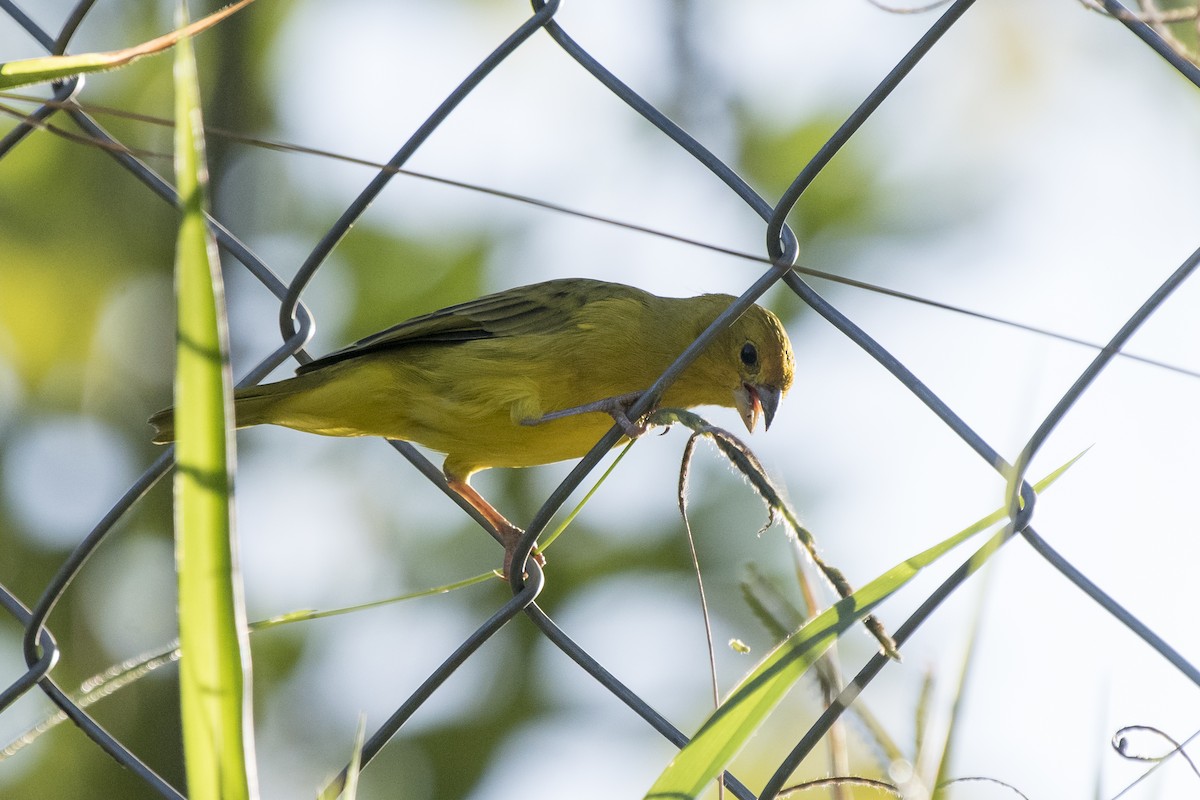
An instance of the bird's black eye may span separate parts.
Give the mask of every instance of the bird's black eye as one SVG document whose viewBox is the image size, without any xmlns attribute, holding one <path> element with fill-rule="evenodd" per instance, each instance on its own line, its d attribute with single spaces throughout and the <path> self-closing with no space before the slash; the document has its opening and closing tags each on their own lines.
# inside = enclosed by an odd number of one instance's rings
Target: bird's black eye
<svg viewBox="0 0 1200 800">
<path fill-rule="evenodd" d="M 743 364 L 748 367 L 753 367 L 757 365 L 758 361 L 758 355 L 757 350 L 754 344 L 747 342 L 743 346 L 740 352 L 740 358 Z"/>
</svg>

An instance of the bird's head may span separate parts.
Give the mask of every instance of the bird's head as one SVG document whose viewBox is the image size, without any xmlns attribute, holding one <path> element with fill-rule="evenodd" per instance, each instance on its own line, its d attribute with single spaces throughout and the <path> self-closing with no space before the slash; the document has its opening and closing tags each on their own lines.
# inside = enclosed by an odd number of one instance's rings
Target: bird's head
<svg viewBox="0 0 1200 800">
<path fill-rule="evenodd" d="M 761 414 L 766 430 L 770 427 L 783 394 L 787 392 L 793 381 L 794 359 L 789 339 L 776 315 L 756 305 L 750 307 L 718 340 L 725 349 L 725 358 L 733 360 L 736 365 L 738 381 L 733 389 L 732 400 L 748 430 L 753 432 Z"/>
<path fill-rule="evenodd" d="M 771 425 L 781 399 L 793 382 L 794 358 L 787 334 L 776 315 L 754 304 L 716 336 L 691 365 L 664 393 L 659 406 L 689 408 L 704 405 L 715 405 L 736 408 L 748 430 L 752 432 L 762 416 L 767 427 Z M 662 358 L 667 364 L 686 345 L 708 327 L 736 298 L 721 293 L 670 301 L 678 323 L 663 330 Z"/>
</svg>

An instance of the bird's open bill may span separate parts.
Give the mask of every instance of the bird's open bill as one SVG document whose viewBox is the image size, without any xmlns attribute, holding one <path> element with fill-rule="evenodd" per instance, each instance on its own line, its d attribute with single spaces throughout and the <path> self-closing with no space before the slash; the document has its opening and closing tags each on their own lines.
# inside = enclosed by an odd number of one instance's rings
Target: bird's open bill
<svg viewBox="0 0 1200 800">
<path fill-rule="evenodd" d="M 735 405 L 748 431 L 754 432 L 760 413 L 764 419 L 764 429 L 768 431 L 779 405 L 782 395 L 781 389 L 767 385 L 744 383 L 741 387 L 734 392 Z"/>
</svg>

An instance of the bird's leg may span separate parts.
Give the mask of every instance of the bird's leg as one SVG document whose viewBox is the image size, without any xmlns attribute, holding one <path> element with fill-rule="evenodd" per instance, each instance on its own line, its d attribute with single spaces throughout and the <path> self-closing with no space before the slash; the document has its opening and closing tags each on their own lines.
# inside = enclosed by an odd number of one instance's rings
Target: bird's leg
<svg viewBox="0 0 1200 800">
<path fill-rule="evenodd" d="M 548 413 L 540 417 L 521 421 L 523 425 L 535 425 L 580 414 L 597 412 L 609 414 L 629 438 L 637 438 L 646 432 L 646 427 L 630 419 L 628 415 L 629 410 L 641 395 L 641 391 L 606 398 L 582 405 Z"/>
<path fill-rule="evenodd" d="M 448 486 L 463 498 L 485 518 L 495 531 L 498 539 L 504 548 L 503 572 L 506 579 L 509 575 L 510 568 L 514 553 L 524 531 L 510 522 L 463 479 L 447 476 Z M 545 566 L 545 558 L 535 547 L 531 555 L 539 565 Z"/>
</svg>

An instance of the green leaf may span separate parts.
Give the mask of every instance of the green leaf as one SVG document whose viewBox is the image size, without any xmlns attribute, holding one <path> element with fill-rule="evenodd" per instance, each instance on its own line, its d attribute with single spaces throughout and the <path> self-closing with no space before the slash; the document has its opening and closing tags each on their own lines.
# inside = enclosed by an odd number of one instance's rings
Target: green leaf
<svg viewBox="0 0 1200 800">
<path fill-rule="evenodd" d="M 811 620 L 776 647 L 734 690 L 667 767 L 645 796 L 649 800 L 683 800 L 697 797 L 737 754 L 791 687 L 843 632 L 867 615 L 880 603 L 907 583 L 920 571 L 972 536 L 1006 519 L 1005 509 L 1001 508 L 938 544 L 897 565 Z M 1001 530 L 972 557 L 973 568 L 978 569 L 997 549 L 1006 534 Z M 1034 487 L 1039 491 L 1049 485 L 1077 460 L 1077 456 Z"/>
<path fill-rule="evenodd" d="M 0 63 L 0 90 L 6 90 L 34 84 L 58 80 L 81 74 L 112 70 L 124 66 L 145 56 L 159 54 L 192 36 L 207 29 L 249 4 L 254 0 L 241 0 L 202 19 L 144 43 L 115 51 L 70 55 L 51 56 Z"/>
<path fill-rule="evenodd" d="M 318 800 L 336 800 L 339 796 L 346 800 L 355 800 L 357 794 L 358 782 L 361 770 L 361 759 L 365 738 L 365 728 L 366 722 L 365 715 L 360 714 L 350 761 L 347 768 L 344 784 L 340 781 L 335 780 L 328 784 L 318 795 Z"/>
<path fill-rule="evenodd" d="M 180 687 L 185 762 L 189 796 L 193 800 L 245 800 L 257 794 L 249 747 L 248 644 L 240 582 L 233 556 L 233 528 L 230 503 L 234 471 L 231 386 L 223 292 L 216 247 L 206 223 L 204 145 L 196 67 L 190 39 L 180 39 L 175 62 L 176 114 L 175 167 L 182 212 L 176 256 L 177 308 L 177 360 L 175 386 L 176 459 L 175 490 L 176 555 L 179 591 Z"/>
</svg>

